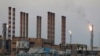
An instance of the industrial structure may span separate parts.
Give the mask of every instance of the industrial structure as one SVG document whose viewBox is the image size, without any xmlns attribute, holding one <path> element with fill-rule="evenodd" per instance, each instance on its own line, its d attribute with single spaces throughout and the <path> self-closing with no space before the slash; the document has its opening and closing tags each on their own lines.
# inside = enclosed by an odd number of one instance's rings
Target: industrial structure
<svg viewBox="0 0 100 56">
<path fill-rule="evenodd" d="M 41 38 L 41 16 L 37 16 L 37 32 L 36 36 L 37 38 Z"/>
<path fill-rule="evenodd" d="M 15 8 L 9 7 L 8 10 L 8 39 L 12 39 L 12 37 L 15 37 Z"/>
<path fill-rule="evenodd" d="M 28 38 L 28 13 L 22 12 L 20 12 L 20 37 L 27 38 Z"/>
<path fill-rule="evenodd" d="M 48 13 L 48 28 L 47 32 L 48 30 L 47 35 L 48 33 L 47 37 L 49 42 L 51 42 L 52 45 L 54 45 L 55 33 L 55 13 L 49 12 Z"/>
<path fill-rule="evenodd" d="M 61 32 L 62 41 L 61 41 L 64 46 L 66 42 L 65 43 L 66 39 L 66 17 L 64 16 L 62 16 L 62 32 L 61 30 L 62 34 Z"/>
<path fill-rule="evenodd" d="M 42 18 L 43 17 L 39 16 L 36 17 L 37 21 L 37 26 L 36 24 L 37 28 L 37 31 L 36 38 L 30 38 L 28 35 L 28 31 L 29 27 L 28 29 L 29 25 L 28 27 L 29 23 L 28 25 L 29 21 L 29 14 L 25 12 L 22 12 L 21 10 L 20 15 L 20 35 L 19 37 L 15 36 L 15 21 L 16 23 L 15 18 L 15 13 L 16 15 L 15 11 L 16 12 L 15 8 L 9 7 L 8 8 L 8 24 L 5 23 L 3 25 L 3 36 L 0 36 L 0 44 L 1 42 L 0 47 L 0 53 L 8 54 L 12 56 L 14 56 L 19 53 L 20 53 L 20 51 L 28 52 L 30 48 L 35 47 L 48 48 L 55 49 L 59 51 L 63 51 L 63 55 L 64 53 L 66 50 L 66 49 L 70 49 L 71 50 L 76 51 L 76 49 L 82 48 L 86 48 L 87 51 L 87 45 L 77 44 L 66 44 L 66 16 L 62 16 L 61 19 L 62 20 L 61 23 L 61 43 L 59 45 L 55 45 L 54 41 L 55 43 L 55 13 L 51 12 L 47 12 L 48 16 L 47 17 L 48 21 L 47 19 L 47 39 L 43 39 L 41 36 L 42 32 L 41 34 L 41 30 L 42 26 L 41 27 L 42 22 Z M 73 56 L 74 54 L 77 55 L 76 52 L 72 52 Z M 5 28 L 7 28 L 7 24 L 8 25 L 8 29 Z M 8 34 L 6 34 L 7 32 L 8 30 Z M 4 46 L 5 48 L 3 48 Z M 3 50 L 5 49 L 5 51 Z"/>
</svg>

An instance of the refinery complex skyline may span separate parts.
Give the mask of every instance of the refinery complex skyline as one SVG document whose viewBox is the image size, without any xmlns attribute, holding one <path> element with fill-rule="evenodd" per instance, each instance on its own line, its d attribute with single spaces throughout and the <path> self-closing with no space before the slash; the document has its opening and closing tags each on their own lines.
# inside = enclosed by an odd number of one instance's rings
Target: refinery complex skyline
<svg viewBox="0 0 100 56">
<path fill-rule="evenodd" d="M 73 56 L 90 56 L 95 55 L 99 56 L 100 54 L 100 25 L 99 27 L 100 21 L 100 0 L 61 0 L 25 0 L 27 1 L 21 0 L 4 0 L 0 2 L 0 55 L 18 56 L 22 55 L 23 56 L 30 56 L 34 55 L 41 56 L 47 55 L 54 56 L 68 56 L 66 55 Z"/>
<path fill-rule="evenodd" d="M 4 23 L 8 23 L 8 7 L 10 6 L 16 8 L 15 21 L 16 21 L 15 24 L 15 36 L 20 36 L 20 13 L 21 11 L 27 13 L 29 13 L 29 22 L 28 20 L 29 26 L 28 24 L 29 28 L 28 33 L 29 33 L 28 36 L 32 38 L 36 38 L 37 37 L 36 33 L 37 35 L 37 22 L 36 24 L 37 20 L 36 21 L 37 16 L 41 16 L 41 38 L 47 39 L 47 34 L 48 36 L 47 31 L 48 28 L 47 23 L 47 12 L 49 11 L 55 13 L 55 44 L 60 44 L 61 42 L 61 16 L 66 16 L 66 43 L 69 43 L 70 41 L 70 37 L 69 30 L 73 31 L 72 32 L 72 43 L 86 44 L 86 45 L 90 46 L 90 33 L 88 29 L 88 21 L 94 25 L 94 46 L 99 47 L 100 47 L 100 31 L 99 27 L 100 28 L 99 24 L 100 18 L 99 20 L 100 16 L 100 13 L 99 8 L 100 10 L 99 3 L 100 1 L 96 0 L 95 3 L 93 0 L 91 1 L 92 0 L 86 1 L 86 0 L 82 2 L 83 1 L 76 0 L 72 1 L 74 0 L 68 1 L 70 0 L 66 1 L 64 0 L 62 1 L 58 0 L 60 1 L 54 0 L 56 1 L 51 0 L 53 1 L 45 1 L 47 2 L 40 1 L 42 2 L 37 1 L 33 1 L 29 0 L 30 1 L 24 1 L 23 3 L 23 0 L 19 1 L 12 1 L 14 0 L 9 1 L 3 0 L 5 1 L 0 2 L 1 5 L 0 6 L 1 7 L 0 14 L 0 35 L 2 35 L 2 24 Z"/>
<path fill-rule="evenodd" d="M 19 26 L 20 26 L 19 29 L 20 27 L 19 33 L 20 31 L 20 36 L 16 36 L 15 34 L 16 30 L 16 28 L 19 28 L 17 27 L 16 26 L 16 10 L 17 12 L 16 8 L 12 7 L 8 7 L 8 22 L 2 24 L 2 35 L 0 35 L 0 54 L 3 55 L 17 56 L 27 54 L 29 55 L 27 56 L 35 54 L 45 55 L 47 54 L 53 56 L 55 52 L 55 55 L 68 55 L 67 51 L 71 50 L 70 51 L 69 54 L 72 55 L 78 55 L 83 54 L 79 51 L 81 50 L 82 51 L 84 50 L 86 52 L 88 51 L 89 52 L 93 51 L 94 47 L 93 45 L 93 41 L 91 43 L 91 48 L 92 46 L 91 51 L 86 44 L 72 43 L 72 39 L 70 39 L 71 42 L 70 43 L 66 43 L 66 16 L 62 15 L 64 16 L 61 16 L 61 40 L 60 38 L 61 42 L 57 45 L 58 44 L 55 44 L 56 37 L 55 36 L 55 28 L 56 30 L 55 26 L 57 25 L 55 25 L 56 19 L 55 21 L 56 15 L 55 17 L 56 13 L 48 11 L 47 14 L 47 39 L 45 39 L 41 37 L 42 31 L 41 29 L 42 25 L 42 16 L 36 16 L 36 38 L 31 38 L 27 35 L 29 35 L 28 29 L 29 31 L 29 13 L 27 13 L 24 11 L 25 12 L 21 11 L 19 12 L 20 14 L 19 13 L 20 17 L 20 22 Z M 91 36 L 91 40 L 93 40 L 92 38 L 93 36 L 93 28 L 92 30 L 93 26 L 92 28 L 90 24 L 90 30 L 92 35 Z M 72 37 L 72 33 L 70 30 L 70 38 Z M 89 53 L 87 54 L 85 52 L 85 55 L 90 55 Z M 93 55 L 97 55 L 99 54 L 95 54 Z M 39 54 L 40 49 L 41 51 Z M 30 50 L 34 49 L 33 50 L 33 51 Z"/>
</svg>

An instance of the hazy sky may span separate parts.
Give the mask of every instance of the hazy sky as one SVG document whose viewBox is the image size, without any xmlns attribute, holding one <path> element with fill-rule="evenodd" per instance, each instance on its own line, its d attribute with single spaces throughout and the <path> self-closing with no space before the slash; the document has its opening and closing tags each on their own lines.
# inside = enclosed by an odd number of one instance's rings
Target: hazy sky
<svg viewBox="0 0 100 56">
<path fill-rule="evenodd" d="M 69 43 L 69 35 L 68 30 L 72 30 L 72 41 L 73 39 L 72 43 L 88 44 L 86 45 L 90 46 L 90 33 L 88 27 L 88 21 L 90 21 L 94 26 L 94 46 L 96 46 L 100 47 L 100 21 L 99 23 L 100 19 L 99 20 L 100 16 L 100 0 L 0 0 L 0 36 L 2 33 L 2 23 L 7 22 L 8 18 L 8 7 L 10 6 L 16 8 L 16 36 L 19 36 L 19 28 L 20 24 L 19 26 L 20 20 L 19 22 L 20 16 L 20 11 L 23 11 L 29 13 L 29 37 L 36 37 L 36 16 L 38 15 L 42 16 L 42 38 L 47 38 L 47 12 L 50 11 L 56 13 L 56 18 L 55 16 L 56 23 L 55 21 L 56 26 L 55 29 L 56 27 L 55 38 L 56 39 L 55 42 L 57 44 L 58 44 L 62 41 L 60 40 L 61 38 L 61 17 L 62 15 L 66 16 L 66 43 Z"/>
</svg>

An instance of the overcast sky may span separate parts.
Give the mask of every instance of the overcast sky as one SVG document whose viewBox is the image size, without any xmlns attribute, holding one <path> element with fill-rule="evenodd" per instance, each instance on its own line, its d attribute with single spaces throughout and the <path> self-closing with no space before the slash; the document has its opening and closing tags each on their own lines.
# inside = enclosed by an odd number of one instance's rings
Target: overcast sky
<svg viewBox="0 0 100 56">
<path fill-rule="evenodd" d="M 96 46 L 100 47 L 100 19 L 99 20 L 100 16 L 100 0 L 0 0 L 0 35 L 2 35 L 2 23 L 6 22 L 7 24 L 8 16 L 8 7 L 10 6 L 16 8 L 16 36 L 19 36 L 20 29 L 19 28 L 20 24 L 19 26 L 20 20 L 19 22 L 20 18 L 20 11 L 26 12 L 29 13 L 29 37 L 34 37 L 35 39 L 36 35 L 36 16 L 38 15 L 42 16 L 42 38 L 47 38 L 47 12 L 50 11 L 55 13 L 56 14 L 55 19 L 56 17 L 55 21 L 56 21 L 55 23 L 56 25 L 55 29 L 56 27 L 55 37 L 56 41 L 55 39 L 55 44 L 59 44 L 61 41 L 61 17 L 62 15 L 66 16 L 66 43 L 70 43 L 69 38 L 70 40 L 68 30 L 71 30 L 72 32 L 72 43 L 87 44 L 89 47 L 90 45 L 90 33 L 88 27 L 88 21 L 92 23 L 94 26 L 94 46 Z"/>
</svg>

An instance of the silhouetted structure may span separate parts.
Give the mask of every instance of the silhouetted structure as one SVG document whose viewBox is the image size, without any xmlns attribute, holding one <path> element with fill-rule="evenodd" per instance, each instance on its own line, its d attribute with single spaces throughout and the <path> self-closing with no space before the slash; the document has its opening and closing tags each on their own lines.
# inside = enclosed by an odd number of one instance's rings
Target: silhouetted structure
<svg viewBox="0 0 100 56">
<path fill-rule="evenodd" d="M 13 14 L 12 25 L 12 37 L 15 37 L 15 8 L 13 8 Z"/>
<path fill-rule="evenodd" d="M 62 40 L 61 40 L 63 45 L 67 44 L 66 43 L 66 17 L 64 16 L 62 16 L 62 20 L 61 23 L 62 21 L 61 29 L 62 27 L 61 36 Z"/>
<path fill-rule="evenodd" d="M 20 36 L 26 38 L 28 37 L 28 13 L 22 12 L 20 12 Z"/>
<path fill-rule="evenodd" d="M 11 39 L 11 26 L 12 28 L 11 23 L 11 15 L 12 11 L 11 13 L 12 8 L 10 6 L 8 9 L 8 39 Z"/>
<path fill-rule="evenodd" d="M 12 37 L 15 37 L 15 8 L 9 7 L 8 10 L 9 11 L 8 14 L 8 39 L 12 39 Z"/>
<path fill-rule="evenodd" d="M 2 41 L 3 39 L 2 43 L 2 47 L 5 48 L 6 48 L 6 41 L 7 29 L 7 24 L 5 22 L 3 25 L 3 36 Z"/>
<path fill-rule="evenodd" d="M 53 44 L 54 44 L 55 34 L 55 13 L 49 12 L 48 13 L 48 34 L 47 38 L 48 36 L 48 41 L 49 41 Z"/>
<path fill-rule="evenodd" d="M 28 23 L 29 19 L 28 21 L 29 14 L 27 13 L 26 13 L 26 38 L 28 38 Z"/>
<path fill-rule="evenodd" d="M 41 16 L 37 16 L 37 36 L 35 37 L 40 38 L 41 38 Z"/>
</svg>

